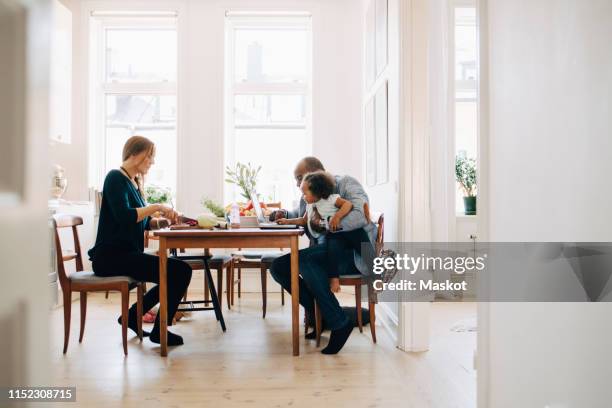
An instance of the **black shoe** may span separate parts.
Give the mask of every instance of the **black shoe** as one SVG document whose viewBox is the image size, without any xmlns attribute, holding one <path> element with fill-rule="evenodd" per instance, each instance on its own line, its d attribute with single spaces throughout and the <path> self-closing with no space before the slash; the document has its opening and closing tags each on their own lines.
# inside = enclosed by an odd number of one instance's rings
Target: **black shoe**
<svg viewBox="0 0 612 408">
<path fill-rule="evenodd" d="M 320 351 L 324 354 L 336 354 L 342 349 L 349 337 L 354 327 L 352 322 L 349 321 L 342 327 L 336 330 L 331 331 L 330 339 L 327 347 Z"/>
<path fill-rule="evenodd" d="M 136 314 L 129 313 L 128 320 L 128 328 L 138 335 L 138 328 Z M 150 336 L 150 332 L 143 329 L 143 337 L 147 337 Z M 119 316 L 118 320 L 117 320 L 120 325 L 122 324 L 121 316 Z"/>
<path fill-rule="evenodd" d="M 316 330 L 311 331 L 313 332 L 308 333 L 305 335 L 305 339 L 310 340 L 316 340 Z"/>
<path fill-rule="evenodd" d="M 160 344 L 160 314 L 158 313 L 154 326 L 151 332 L 150 339 L 153 343 Z M 167 330 L 167 346 L 176 346 L 184 344 L 183 339 L 180 335 L 175 334 Z"/>
<path fill-rule="evenodd" d="M 342 307 L 344 313 L 353 324 L 355 328 L 358 324 L 356 317 L 356 307 Z M 362 308 L 362 325 L 364 326 L 370 323 L 370 319 L 369 312 L 368 308 Z M 322 318 L 322 325 L 321 332 L 329 330 L 325 320 Z M 304 338 L 309 339 L 315 339 L 317 334 L 310 333 Z M 315 322 L 309 318 L 308 321 L 308 327 L 315 327 Z"/>
<path fill-rule="evenodd" d="M 183 339 L 181 336 L 168 331 L 167 334 L 167 345 L 170 346 L 174 346 L 183 345 L 184 343 Z M 150 335 L 150 339 L 152 343 L 160 344 L 160 339 L 159 330 L 153 330 Z"/>
<path fill-rule="evenodd" d="M 356 307 L 342 307 L 343 310 L 345 314 L 354 325 L 357 328 L 358 324 L 356 317 Z M 368 308 L 362 308 L 361 312 L 362 316 L 362 324 L 363 326 L 367 325 L 370 321 L 369 310 Z"/>
</svg>

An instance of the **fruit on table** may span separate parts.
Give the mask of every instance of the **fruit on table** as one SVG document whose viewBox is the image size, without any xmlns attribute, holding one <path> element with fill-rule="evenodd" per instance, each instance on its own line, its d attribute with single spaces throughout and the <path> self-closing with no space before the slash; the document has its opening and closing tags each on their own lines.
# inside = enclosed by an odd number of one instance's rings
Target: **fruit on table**
<svg viewBox="0 0 612 408">
<path fill-rule="evenodd" d="M 239 211 L 241 216 L 256 216 L 256 213 L 250 201 L 247 203 L 237 203 L 239 207 Z M 271 210 L 266 207 L 264 203 L 259 203 L 265 216 L 271 214 Z M 231 203 L 225 206 L 225 213 L 229 215 L 231 211 Z"/>
</svg>

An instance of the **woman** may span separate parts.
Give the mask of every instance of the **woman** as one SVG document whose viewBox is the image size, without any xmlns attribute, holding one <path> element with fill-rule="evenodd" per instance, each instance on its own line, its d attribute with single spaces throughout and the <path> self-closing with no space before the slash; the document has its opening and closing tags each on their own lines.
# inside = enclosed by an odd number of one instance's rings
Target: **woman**
<svg viewBox="0 0 612 408">
<path fill-rule="evenodd" d="M 132 136 L 125 144 L 123 151 L 123 163 L 119 170 L 111 170 L 107 175 L 104 182 L 96 243 L 89 253 L 94 273 L 101 277 L 120 276 L 129 276 L 139 281 L 159 283 L 159 257 L 144 253 L 144 230 L 162 228 L 177 221 L 178 215 L 173 209 L 159 204 L 147 205 L 143 195 L 143 178 L 154 163 L 155 147 L 151 141 L 141 136 Z M 172 319 L 191 280 L 192 272 L 188 264 L 176 259 L 168 259 L 167 289 L 168 301 L 168 325 L 172 324 Z M 147 312 L 159 302 L 159 288 L 157 284 L 145 294 L 143 300 L 143 312 Z M 152 342 L 160 344 L 160 317 L 158 313 L 152 332 L 145 332 Z M 137 333 L 137 320 L 136 303 L 129 310 L 128 327 Z M 168 332 L 168 345 L 180 345 L 184 342 L 181 336 Z M 150 218 L 154 213 L 161 213 L 164 218 Z"/>
</svg>

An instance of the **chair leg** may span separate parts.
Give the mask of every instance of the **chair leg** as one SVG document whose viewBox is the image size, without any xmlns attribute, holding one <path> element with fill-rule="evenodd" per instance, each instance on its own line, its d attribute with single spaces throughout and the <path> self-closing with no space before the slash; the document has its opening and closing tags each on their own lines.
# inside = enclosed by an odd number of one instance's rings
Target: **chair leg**
<svg viewBox="0 0 612 408">
<path fill-rule="evenodd" d="M 320 343 L 322 328 L 322 317 L 320 308 L 317 302 L 315 300 L 315 323 L 316 343 L 316 347 L 320 347 Z"/>
<path fill-rule="evenodd" d="M 281 305 L 284 306 L 285 304 L 285 297 L 284 293 L 285 293 L 283 288 L 281 286 Z"/>
<path fill-rule="evenodd" d="M 86 316 L 87 300 L 87 292 L 81 290 L 80 295 L 80 326 L 79 343 L 81 343 L 83 338 L 84 333 Z"/>
<path fill-rule="evenodd" d="M 229 309 L 231 309 L 231 298 L 232 278 L 233 280 L 232 271 L 232 267 L 231 262 L 226 268 L 226 297 L 228 308 Z"/>
<path fill-rule="evenodd" d="M 142 316 L 143 318 L 143 284 L 138 284 L 137 289 L 137 320 L 138 336 L 141 342 L 143 341 Z"/>
<path fill-rule="evenodd" d="M 261 278 L 262 300 L 262 316 L 264 319 L 266 315 L 267 303 L 267 269 L 266 267 L 262 265 L 260 269 L 261 274 Z"/>
<path fill-rule="evenodd" d="M 210 296 L 212 300 L 213 308 L 217 319 L 220 323 L 223 332 L 225 332 L 226 328 L 222 312 L 217 295 L 217 291 L 216 291 L 208 263 L 205 259 L 204 263 L 205 271 L 205 275 L 210 282 L 209 289 L 210 287 Z"/>
<path fill-rule="evenodd" d="M 183 297 L 183 301 L 187 301 L 188 293 L 188 287 L 185 291 L 185 293 Z"/>
<path fill-rule="evenodd" d="M 108 299 L 109 297 L 109 291 L 106 291 L 105 295 L 105 299 Z"/>
<path fill-rule="evenodd" d="M 208 302 L 210 300 L 209 291 L 209 284 L 206 273 L 204 273 L 204 300 Z"/>
<path fill-rule="evenodd" d="M 63 298 L 64 306 L 63 304 L 64 314 L 64 339 L 63 354 L 67 353 L 67 349 L 69 341 L 70 326 L 71 318 L 71 292 L 70 288 L 65 289 L 67 290 L 63 290 Z"/>
<path fill-rule="evenodd" d="M 375 310 L 376 304 L 373 302 L 369 302 L 369 309 L 370 323 L 369 323 L 373 342 L 376 343 L 376 339 L 375 318 Z"/>
<path fill-rule="evenodd" d="M 128 352 L 127 349 L 127 338 L 128 316 L 129 294 L 129 288 L 127 284 L 121 288 L 121 300 L 122 306 L 121 310 L 122 330 L 122 341 L 123 345 L 124 353 L 127 357 Z"/>
<path fill-rule="evenodd" d="M 231 276 L 231 303 L 232 307 L 234 305 L 235 291 L 234 273 L 234 269 L 232 265 Z"/>
<path fill-rule="evenodd" d="M 223 269 L 221 265 L 217 270 L 217 295 L 219 302 L 219 307 L 222 308 L 222 304 L 223 296 L 222 297 L 223 291 Z"/>
<path fill-rule="evenodd" d="M 362 313 L 361 292 L 361 285 L 355 285 L 355 291 L 356 309 L 357 321 L 359 329 L 362 334 L 363 331 Z"/>
<path fill-rule="evenodd" d="M 241 268 L 238 268 L 238 298 L 241 298 Z"/>
</svg>

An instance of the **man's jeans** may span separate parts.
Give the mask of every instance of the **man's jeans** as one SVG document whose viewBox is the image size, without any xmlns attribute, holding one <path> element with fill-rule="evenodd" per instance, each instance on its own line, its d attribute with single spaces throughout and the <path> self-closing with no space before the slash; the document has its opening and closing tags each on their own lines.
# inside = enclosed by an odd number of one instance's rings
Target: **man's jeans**
<svg viewBox="0 0 612 408">
<path fill-rule="evenodd" d="M 317 245 L 299 251 L 299 302 L 311 316 L 314 316 L 314 300 L 316 299 L 327 326 L 332 330 L 339 329 L 350 322 L 339 304 L 337 299 L 330 289 L 326 266 L 327 260 L 327 249 L 325 245 Z M 271 273 L 274 279 L 286 290 L 291 293 L 290 253 L 273 260 L 271 267 Z"/>
</svg>

